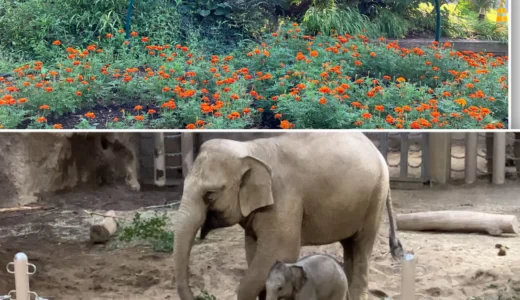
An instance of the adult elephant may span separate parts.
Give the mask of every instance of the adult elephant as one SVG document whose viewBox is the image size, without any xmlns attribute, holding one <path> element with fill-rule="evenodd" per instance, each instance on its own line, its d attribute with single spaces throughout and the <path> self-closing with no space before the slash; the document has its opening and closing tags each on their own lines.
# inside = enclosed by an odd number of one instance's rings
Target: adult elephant
<svg viewBox="0 0 520 300">
<path fill-rule="evenodd" d="M 196 233 L 200 229 L 202 239 L 213 229 L 240 224 L 245 231 L 245 246 L 248 269 L 238 288 L 238 300 L 255 300 L 260 294 L 265 297 L 264 284 L 271 267 L 278 260 L 289 263 L 297 262 L 301 246 L 330 244 L 339 241 L 344 249 L 345 270 L 349 280 L 349 289 L 353 300 L 368 300 L 368 265 L 386 202 L 390 223 L 389 243 L 391 252 L 394 257 L 402 255 L 402 247 L 396 236 L 391 203 L 388 166 L 378 150 L 363 133 L 286 133 L 280 136 L 243 142 L 221 139 L 210 140 L 204 143 L 184 183 L 184 191 L 175 226 L 175 240 L 174 257 L 177 290 L 181 300 L 194 300 L 189 284 L 189 273 L 188 269 L 190 253 Z"/>
</svg>

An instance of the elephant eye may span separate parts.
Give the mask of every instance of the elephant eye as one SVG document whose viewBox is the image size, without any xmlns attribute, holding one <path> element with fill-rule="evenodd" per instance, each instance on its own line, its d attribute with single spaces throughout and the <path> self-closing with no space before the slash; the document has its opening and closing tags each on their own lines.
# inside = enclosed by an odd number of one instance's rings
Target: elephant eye
<svg viewBox="0 0 520 300">
<path fill-rule="evenodd" d="M 211 204 L 215 199 L 215 194 L 217 194 L 213 191 L 208 191 L 204 194 L 203 199 L 206 204 Z"/>
</svg>

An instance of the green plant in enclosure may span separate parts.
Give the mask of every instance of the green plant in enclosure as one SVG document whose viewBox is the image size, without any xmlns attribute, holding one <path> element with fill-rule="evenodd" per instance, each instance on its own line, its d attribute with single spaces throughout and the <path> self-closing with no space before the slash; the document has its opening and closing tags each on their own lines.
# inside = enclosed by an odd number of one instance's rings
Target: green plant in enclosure
<svg viewBox="0 0 520 300">
<path fill-rule="evenodd" d="M 213 295 L 209 293 L 206 291 L 202 291 L 200 294 L 195 297 L 195 300 L 216 300 L 217 298 Z"/>
<path fill-rule="evenodd" d="M 121 234 L 119 236 L 120 241 L 129 242 L 133 240 L 142 240 L 150 242 L 154 251 L 167 252 L 173 251 L 174 233 L 166 229 L 167 216 L 165 213 L 161 216 L 156 216 L 146 219 L 141 218 L 141 214 L 136 213 L 131 224 L 129 226 L 123 227 Z"/>
</svg>

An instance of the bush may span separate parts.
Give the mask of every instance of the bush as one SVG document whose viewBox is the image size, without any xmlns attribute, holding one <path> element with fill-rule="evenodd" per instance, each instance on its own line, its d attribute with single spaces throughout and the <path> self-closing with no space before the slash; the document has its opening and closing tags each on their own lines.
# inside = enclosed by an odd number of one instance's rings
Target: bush
<svg viewBox="0 0 520 300">
<path fill-rule="evenodd" d="M 424 49 L 404 49 L 393 43 L 370 44 L 365 36 L 337 35 L 306 36 L 296 23 L 284 27 L 277 32 L 263 36 L 261 45 L 244 44 L 229 55 L 210 55 L 182 45 L 152 45 L 146 37 L 132 36 L 130 52 L 126 52 L 123 32 L 116 32 L 104 38 L 101 45 L 91 45 L 88 49 L 54 46 L 62 49 L 63 57 L 57 65 L 48 65 L 38 62 L 15 69 L 15 79 L 0 78 L 0 123 L 5 129 L 29 123 L 31 128 L 50 128 L 63 114 L 81 112 L 83 118 L 76 126 L 87 128 L 94 126 L 112 128 L 248 128 L 261 126 L 291 128 L 503 128 L 508 106 L 507 87 L 507 61 L 503 58 L 495 58 L 473 53 L 455 52 L 450 45 L 433 45 Z M 92 110 L 97 106 L 115 106 L 115 111 L 125 108 L 114 120 L 99 121 Z"/>
<path fill-rule="evenodd" d="M 66 44 L 86 47 L 108 32 L 114 32 L 119 28 L 123 28 L 129 0 L 97 0 L 93 1 L 81 0 L 77 1 L 59 0 L 50 1 L 44 0 L 27 0 L 22 2 L 7 0 L 0 0 L 0 37 L 0 49 L 4 52 L 15 54 L 20 61 L 36 59 L 48 61 L 56 58 L 60 55 L 50 45 L 55 40 L 60 40 Z M 132 29 L 147 36 L 156 43 L 177 38 L 175 35 L 180 27 L 180 18 L 174 6 L 170 4 L 170 0 L 141 0 L 134 2 L 134 10 L 132 16 Z M 20 20 L 24 20 L 24 26 L 20 26 Z"/>
</svg>

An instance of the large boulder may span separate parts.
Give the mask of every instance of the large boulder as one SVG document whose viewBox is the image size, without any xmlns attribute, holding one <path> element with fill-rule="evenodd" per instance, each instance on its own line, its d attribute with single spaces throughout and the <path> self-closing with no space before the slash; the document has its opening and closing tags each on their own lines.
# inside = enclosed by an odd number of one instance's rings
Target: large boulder
<svg viewBox="0 0 520 300">
<path fill-rule="evenodd" d="M 139 190 L 140 186 L 137 178 L 138 170 L 138 133 L 3 133 L 0 137 L 0 207 L 23 205 L 37 201 L 39 194 L 63 190 L 85 185 L 115 184 L 123 181 L 135 190 Z"/>
</svg>

